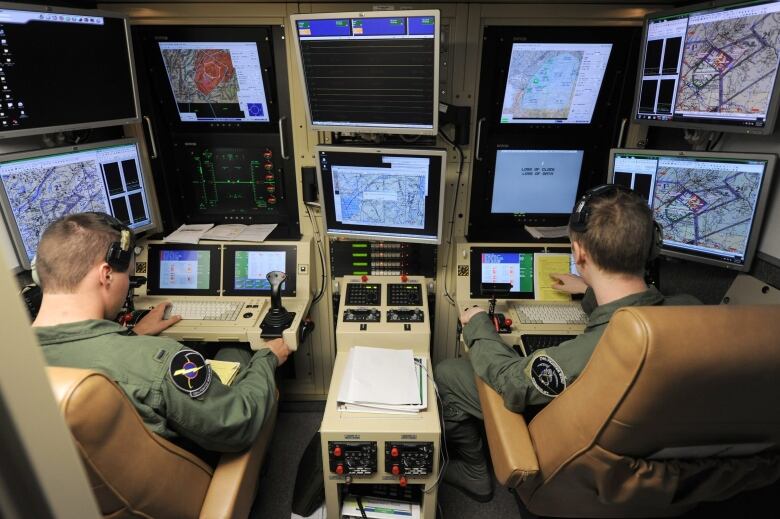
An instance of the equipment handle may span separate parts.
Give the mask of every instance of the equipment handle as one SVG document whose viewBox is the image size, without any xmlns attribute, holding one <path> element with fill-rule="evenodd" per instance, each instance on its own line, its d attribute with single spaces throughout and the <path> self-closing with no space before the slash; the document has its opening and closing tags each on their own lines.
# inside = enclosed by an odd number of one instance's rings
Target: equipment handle
<svg viewBox="0 0 780 519">
<path fill-rule="evenodd" d="M 284 128 L 283 121 L 287 119 L 287 116 L 281 116 L 278 121 L 279 133 L 280 145 L 281 155 L 284 160 L 288 160 L 290 157 L 286 153 L 285 149 Z"/>
<path fill-rule="evenodd" d="M 486 119 L 485 117 L 479 119 L 477 127 L 477 131 L 475 147 L 475 160 L 482 161 L 483 159 L 480 154 L 481 139 L 481 135 L 482 125 Z"/>
<path fill-rule="evenodd" d="M 158 159 L 158 154 L 153 130 L 150 118 L 147 116 L 143 116 L 143 119 L 146 124 L 149 135 L 149 139 L 152 152 L 150 158 L 153 159 Z"/>
</svg>

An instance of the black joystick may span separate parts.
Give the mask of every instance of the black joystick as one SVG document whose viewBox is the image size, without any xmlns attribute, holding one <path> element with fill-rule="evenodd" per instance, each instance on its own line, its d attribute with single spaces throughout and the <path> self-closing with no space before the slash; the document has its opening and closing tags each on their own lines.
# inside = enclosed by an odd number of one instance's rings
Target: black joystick
<svg viewBox="0 0 780 519">
<path fill-rule="evenodd" d="M 265 275 L 271 287 L 271 307 L 260 325 L 261 329 L 261 337 L 265 339 L 280 338 L 284 330 L 290 327 L 295 317 L 295 313 L 287 311 L 282 305 L 281 290 L 281 286 L 286 279 L 286 274 L 279 271 L 272 271 Z"/>
</svg>

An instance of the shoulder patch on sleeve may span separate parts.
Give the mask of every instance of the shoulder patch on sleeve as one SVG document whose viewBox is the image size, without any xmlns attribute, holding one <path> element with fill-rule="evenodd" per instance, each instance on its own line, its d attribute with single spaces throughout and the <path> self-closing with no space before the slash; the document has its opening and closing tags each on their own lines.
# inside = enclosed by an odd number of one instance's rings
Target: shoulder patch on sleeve
<svg viewBox="0 0 780 519">
<path fill-rule="evenodd" d="M 566 377 L 561 367 L 550 357 L 546 355 L 537 355 L 531 360 L 530 367 L 530 378 L 535 388 L 544 395 L 550 397 L 554 397 L 560 394 L 566 387 Z"/>
<path fill-rule="evenodd" d="M 210 385 L 212 377 L 211 367 L 200 353 L 187 349 L 182 349 L 172 356 L 169 366 L 169 375 L 174 386 L 181 391 L 188 394 L 191 398 L 197 398 L 206 392 Z"/>
</svg>

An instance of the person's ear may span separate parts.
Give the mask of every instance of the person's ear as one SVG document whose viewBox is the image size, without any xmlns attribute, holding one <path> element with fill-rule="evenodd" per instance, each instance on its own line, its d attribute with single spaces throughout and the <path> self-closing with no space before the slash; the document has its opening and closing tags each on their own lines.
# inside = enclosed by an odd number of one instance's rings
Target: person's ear
<svg viewBox="0 0 780 519">
<path fill-rule="evenodd" d="M 572 243 L 572 252 L 575 265 L 581 265 L 584 259 L 584 249 L 578 242 L 574 241 Z"/>
<path fill-rule="evenodd" d="M 99 283 L 104 286 L 107 286 L 111 284 L 112 280 L 113 271 L 110 265 L 104 262 L 97 267 Z"/>
</svg>

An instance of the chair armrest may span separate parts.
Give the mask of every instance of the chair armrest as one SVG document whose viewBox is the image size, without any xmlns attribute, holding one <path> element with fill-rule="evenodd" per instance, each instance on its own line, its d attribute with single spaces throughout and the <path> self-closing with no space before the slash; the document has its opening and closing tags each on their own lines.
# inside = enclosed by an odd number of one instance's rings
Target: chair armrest
<svg viewBox="0 0 780 519">
<path fill-rule="evenodd" d="M 207 492 L 200 515 L 200 519 L 246 519 L 249 515 L 258 488 L 260 471 L 275 428 L 278 406 L 278 391 L 277 400 L 253 445 L 244 452 L 223 454 L 214 472 L 212 480 Z"/>
<path fill-rule="evenodd" d="M 483 414 L 489 449 L 496 477 L 499 483 L 510 488 L 516 487 L 539 472 L 539 465 L 526 423 L 523 415 L 510 411 L 505 407 L 502 397 L 477 375 L 476 382 Z"/>
</svg>

